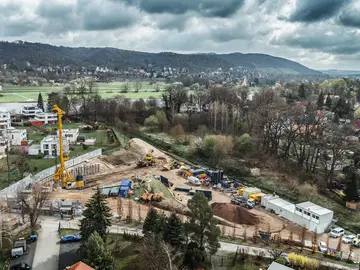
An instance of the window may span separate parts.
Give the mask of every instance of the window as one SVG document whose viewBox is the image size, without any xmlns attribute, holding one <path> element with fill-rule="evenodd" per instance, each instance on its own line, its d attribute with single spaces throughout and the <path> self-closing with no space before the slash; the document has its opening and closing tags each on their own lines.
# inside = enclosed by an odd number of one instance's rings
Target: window
<svg viewBox="0 0 360 270">
<path fill-rule="evenodd" d="M 310 212 L 305 213 L 310 217 Z"/>
<path fill-rule="evenodd" d="M 319 220 L 319 216 L 315 216 L 316 219 Z"/>
<path fill-rule="evenodd" d="M 44 144 L 44 149 L 49 149 L 49 145 L 48 144 Z"/>
</svg>

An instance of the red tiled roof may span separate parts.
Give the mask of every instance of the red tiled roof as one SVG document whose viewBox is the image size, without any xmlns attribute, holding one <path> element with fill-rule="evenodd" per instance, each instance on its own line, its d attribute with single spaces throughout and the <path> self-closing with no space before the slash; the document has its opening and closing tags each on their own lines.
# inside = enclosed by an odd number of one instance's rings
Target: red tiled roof
<svg viewBox="0 0 360 270">
<path fill-rule="evenodd" d="M 66 270 L 93 270 L 95 269 L 91 267 L 84 263 L 80 261 L 78 262 L 73 265 L 68 269 Z"/>
</svg>

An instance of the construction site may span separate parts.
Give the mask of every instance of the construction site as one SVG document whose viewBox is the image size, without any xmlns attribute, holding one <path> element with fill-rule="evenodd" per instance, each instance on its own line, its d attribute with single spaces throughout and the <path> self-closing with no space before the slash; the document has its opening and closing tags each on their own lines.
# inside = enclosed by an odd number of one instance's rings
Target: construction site
<svg viewBox="0 0 360 270">
<path fill-rule="evenodd" d="M 325 225 L 321 225 L 322 217 L 315 216 L 316 211 L 310 211 L 310 207 L 318 207 L 305 202 L 303 213 L 300 204 L 295 206 L 281 199 L 274 194 L 265 194 L 255 187 L 247 187 L 236 181 L 232 181 L 225 176 L 223 171 L 191 166 L 175 160 L 166 154 L 140 139 L 134 138 L 129 141 L 125 147 L 108 155 L 104 155 L 87 160 L 70 168 L 65 167 L 66 162 L 60 146 L 60 163 L 58 169 L 54 172 L 54 176 L 38 182 L 49 194 L 49 202 L 44 206 L 43 213 L 52 215 L 59 214 L 71 217 L 82 214 L 83 207 L 98 187 L 106 197 L 114 216 L 113 222 L 134 221 L 140 222 L 144 220 L 151 206 L 168 215 L 173 212 L 177 213 L 183 221 L 187 220 L 188 213 L 187 202 L 197 192 L 202 192 L 209 200 L 215 217 L 218 221 L 223 235 L 235 238 L 250 239 L 264 235 L 268 238 L 281 240 L 290 246 L 298 246 L 306 244 L 310 247 L 318 245 L 318 241 L 327 242 L 328 248 L 336 252 L 350 253 L 350 245 L 339 245 L 339 239 L 330 238 L 325 229 L 333 225 L 333 211 L 320 210 L 329 217 L 326 221 Z M 315 228 L 309 223 L 304 225 L 298 218 L 300 212 L 309 216 L 308 221 L 317 220 Z M 59 120 L 59 136 L 61 145 L 61 120 L 62 112 L 58 110 Z M 360 250 L 354 249 L 354 256 L 360 257 Z M 31 185 L 25 188 L 31 190 Z"/>
</svg>

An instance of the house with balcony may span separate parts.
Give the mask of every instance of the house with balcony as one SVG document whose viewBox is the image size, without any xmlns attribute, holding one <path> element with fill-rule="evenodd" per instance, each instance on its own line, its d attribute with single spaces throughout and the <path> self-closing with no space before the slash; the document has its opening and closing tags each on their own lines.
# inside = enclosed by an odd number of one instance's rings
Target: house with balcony
<svg viewBox="0 0 360 270">
<path fill-rule="evenodd" d="M 40 113 L 36 113 L 33 119 L 30 119 L 28 122 L 32 125 L 38 126 L 47 125 L 49 124 L 52 125 L 56 124 L 58 119 L 57 114 L 53 113 L 46 113 L 42 112 Z"/>
<path fill-rule="evenodd" d="M 40 146 L 40 152 L 46 156 L 51 156 L 55 157 L 59 155 L 60 153 L 59 137 L 56 135 L 48 135 L 41 141 Z M 65 155 L 69 154 L 70 150 L 69 149 L 69 142 L 67 139 L 63 138 L 63 150 Z"/>
<path fill-rule="evenodd" d="M 0 108 L 0 131 L 9 129 L 11 126 L 11 119 L 10 112 L 8 111 L 4 108 Z"/>
<path fill-rule="evenodd" d="M 62 133 L 63 137 L 64 138 L 69 141 L 70 144 L 75 144 L 79 135 L 79 129 L 77 128 L 75 129 L 63 129 Z M 56 133 L 59 134 L 59 133 L 60 132 Z"/>
<path fill-rule="evenodd" d="M 37 107 L 38 106 L 29 105 L 25 105 L 27 106 L 23 106 L 20 112 L 23 118 L 27 119 L 34 118 L 37 113 L 43 113 L 43 110 Z"/>
</svg>

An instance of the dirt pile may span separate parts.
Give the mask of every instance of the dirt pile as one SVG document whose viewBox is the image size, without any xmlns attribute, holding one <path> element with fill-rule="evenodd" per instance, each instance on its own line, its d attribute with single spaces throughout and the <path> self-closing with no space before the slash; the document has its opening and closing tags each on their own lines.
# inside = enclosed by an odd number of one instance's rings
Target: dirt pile
<svg viewBox="0 0 360 270">
<path fill-rule="evenodd" d="M 103 156 L 102 159 L 103 160 L 113 165 L 121 165 L 133 162 L 137 159 L 141 157 L 141 154 L 134 151 L 122 149 L 118 150 L 120 151 L 116 151 L 107 156 Z"/>
<path fill-rule="evenodd" d="M 214 215 L 218 216 L 224 219 L 234 223 L 248 225 L 255 225 L 259 223 L 259 220 L 257 216 L 251 213 L 246 209 L 229 203 L 214 203 L 211 205 Z"/>
<path fill-rule="evenodd" d="M 141 153 L 142 156 L 145 156 L 150 150 L 154 150 L 153 155 L 156 159 L 163 160 L 167 162 L 170 162 L 170 160 L 167 155 L 166 155 L 157 149 L 153 146 L 142 140 L 137 138 L 134 138 L 129 141 L 129 144 L 131 148 L 131 149 L 138 153 Z"/>
</svg>

